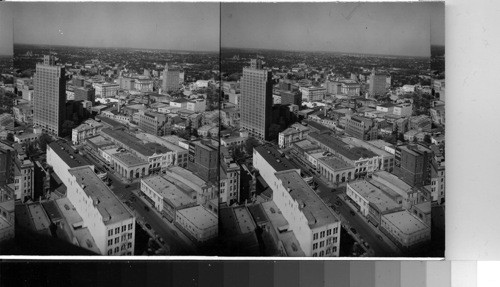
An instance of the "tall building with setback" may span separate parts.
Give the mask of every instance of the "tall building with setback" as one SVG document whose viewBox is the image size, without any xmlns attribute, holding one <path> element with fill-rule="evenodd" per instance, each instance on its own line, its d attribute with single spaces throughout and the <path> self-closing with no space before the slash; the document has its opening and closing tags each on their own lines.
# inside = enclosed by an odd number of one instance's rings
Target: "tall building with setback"
<svg viewBox="0 0 500 287">
<path fill-rule="evenodd" d="M 386 81 L 387 75 L 384 73 L 377 72 L 373 69 L 369 79 L 370 80 L 369 87 L 369 96 L 373 98 L 376 95 L 384 95 L 386 92 Z"/>
<path fill-rule="evenodd" d="M 34 77 L 34 101 L 33 105 L 34 109 L 33 122 L 34 127 L 41 127 L 48 132 L 59 136 L 62 130 L 62 124 L 65 118 L 66 86 L 66 82 L 64 77 L 65 73 L 64 67 L 57 65 L 56 62 L 55 57 L 51 55 L 44 55 L 44 63 L 38 63 L 36 66 L 36 73 Z"/>
<path fill-rule="evenodd" d="M 163 74 L 162 89 L 163 93 L 175 91 L 179 89 L 179 70 L 168 66 L 168 63 L 167 63 L 164 70 Z"/>
<path fill-rule="evenodd" d="M 273 100 L 272 95 L 272 76 L 271 72 L 262 68 L 262 61 L 259 59 L 251 59 L 251 66 L 243 68 L 243 76 L 241 82 L 241 98 L 240 121 L 240 127 L 246 130 L 248 130 L 251 135 L 260 139 L 267 140 L 269 135 L 269 129 L 271 118 L 271 112 Z"/>
</svg>

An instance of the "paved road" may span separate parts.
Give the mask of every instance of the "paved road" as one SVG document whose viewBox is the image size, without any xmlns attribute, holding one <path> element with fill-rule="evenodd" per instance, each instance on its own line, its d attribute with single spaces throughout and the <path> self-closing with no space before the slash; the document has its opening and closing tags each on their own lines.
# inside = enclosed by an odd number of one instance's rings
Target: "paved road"
<svg viewBox="0 0 500 287">
<path fill-rule="evenodd" d="M 353 238 L 354 237 L 357 241 L 363 240 L 369 244 L 368 254 L 371 256 L 384 257 L 398 255 L 397 249 L 387 237 L 369 223 L 363 220 L 362 216 L 355 208 L 356 215 L 354 216 L 350 215 L 351 207 L 343 200 L 343 194 L 345 194 L 346 186 L 347 183 L 341 183 L 336 185 L 328 181 L 319 174 L 309 171 L 312 167 L 301 159 L 295 156 L 291 152 L 286 152 L 292 162 L 298 166 L 308 176 L 313 176 L 314 180 L 317 184 L 317 194 L 329 205 L 334 204 L 335 202 L 340 200 L 342 203 L 341 207 L 335 205 L 336 212 L 342 220 L 343 224 Z M 356 234 L 349 230 L 352 226 L 356 230 Z M 377 237 L 377 234 L 381 236 L 382 240 Z"/>
<path fill-rule="evenodd" d="M 138 194 L 140 187 L 140 181 L 137 181 L 129 183 L 124 183 L 121 178 L 109 169 L 108 176 L 111 180 L 112 184 L 110 187 L 113 192 L 124 202 L 130 199 L 133 194 L 136 198 L 136 201 L 131 201 L 130 208 L 134 211 L 137 218 L 142 223 L 149 223 L 153 230 L 148 230 L 150 233 L 157 234 L 165 241 L 170 250 L 170 255 L 191 255 L 195 254 L 196 249 L 193 243 L 188 243 L 189 239 L 181 239 L 180 236 L 185 236 L 172 224 L 168 224 L 149 204 L 149 212 L 143 207 L 147 204 L 140 197 L 135 196 L 134 192 Z M 87 153 L 83 154 L 85 158 L 102 170 L 105 170 L 103 162 L 93 154 Z"/>
</svg>

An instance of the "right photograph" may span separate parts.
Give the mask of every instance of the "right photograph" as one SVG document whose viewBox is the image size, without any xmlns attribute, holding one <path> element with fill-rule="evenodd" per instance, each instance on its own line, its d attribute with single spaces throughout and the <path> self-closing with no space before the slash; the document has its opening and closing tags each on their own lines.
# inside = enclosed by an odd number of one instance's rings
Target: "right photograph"
<svg viewBox="0 0 500 287">
<path fill-rule="evenodd" d="M 222 256 L 356 257 L 444 257 L 445 239 L 445 2 L 407 3 L 386 3 L 221 3 L 221 65 L 220 144 L 221 148 L 219 234 Z"/>
</svg>

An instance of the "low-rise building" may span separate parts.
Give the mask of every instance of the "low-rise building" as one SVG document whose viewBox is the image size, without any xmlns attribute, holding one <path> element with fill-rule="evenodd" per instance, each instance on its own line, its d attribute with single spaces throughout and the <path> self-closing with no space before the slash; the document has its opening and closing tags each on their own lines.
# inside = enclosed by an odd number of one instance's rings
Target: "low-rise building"
<svg viewBox="0 0 500 287">
<path fill-rule="evenodd" d="M 180 210 L 176 213 L 176 223 L 179 225 L 187 232 L 196 240 L 200 242 L 203 242 L 213 238 L 217 237 L 218 233 L 218 220 L 216 215 L 215 215 L 204 207 L 199 205 L 193 207 L 187 208 Z"/>
<path fill-rule="evenodd" d="M 354 179 L 355 175 L 355 166 L 344 161 L 334 156 L 329 156 L 327 157 L 322 157 L 318 159 L 318 169 L 321 175 L 325 177 L 329 181 L 335 183 L 339 183 L 349 181 Z"/>
<path fill-rule="evenodd" d="M 164 216 L 171 220 L 176 219 L 176 211 L 196 205 L 197 199 L 197 192 L 173 179 L 168 180 L 161 176 L 153 176 L 141 180 L 141 192 L 151 200 L 157 210 Z"/>
<path fill-rule="evenodd" d="M 349 196 L 359 210 L 368 220 L 368 221 L 377 226 L 381 223 L 381 215 L 397 211 L 402 210 L 402 203 L 396 201 L 370 182 L 365 180 L 361 180 L 359 181 L 351 182 L 347 184 L 346 191 L 347 196 Z"/>
<path fill-rule="evenodd" d="M 24 133 L 22 134 L 14 135 L 14 142 L 22 144 L 32 142 L 36 140 L 37 140 L 40 135 L 41 134 L 31 133 Z"/>
<path fill-rule="evenodd" d="M 95 96 L 99 97 L 100 98 L 113 98 L 117 96 L 118 94 L 118 90 L 120 89 L 120 85 L 119 84 L 109 83 L 94 83 L 93 86 L 95 90 Z"/>
<path fill-rule="evenodd" d="M 430 226 L 421 221 L 414 215 L 408 211 L 401 211 L 382 215 L 381 220 L 381 229 L 388 235 L 402 246 L 408 248 L 420 243 L 421 243 L 431 240 L 431 231 Z"/>
<path fill-rule="evenodd" d="M 77 127 L 72 130 L 72 143 L 75 145 L 82 143 L 85 139 L 92 137 L 98 134 L 103 127 L 103 124 L 99 122 L 92 119 L 89 119 Z"/>
<path fill-rule="evenodd" d="M 299 141 L 305 138 L 305 136 L 309 133 L 310 129 L 308 127 L 298 123 L 293 123 L 290 127 L 283 131 L 279 133 L 278 140 L 278 144 L 280 148 L 286 148 L 290 146 L 293 142 Z"/>
<path fill-rule="evenodd" d="M 129 152 L 119 152 L 111 155 L 111 164 L 113 169 L 121 176 L 127 179 L 132 179 L 147 176 L 149 173 L 149 163 L 142 159 Z"/>
</svg>

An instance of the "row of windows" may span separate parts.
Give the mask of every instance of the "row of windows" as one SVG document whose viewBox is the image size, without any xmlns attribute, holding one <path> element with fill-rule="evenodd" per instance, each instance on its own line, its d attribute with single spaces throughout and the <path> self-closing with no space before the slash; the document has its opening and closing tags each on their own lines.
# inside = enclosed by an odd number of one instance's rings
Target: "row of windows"
<svg viewBox="0 0 500 287">
<path fill-rule="evenodd" d="M 128 239 L 128 240 L 132 239 L 133 235 L 132 233 L 127 233 L 129 234 L 124 234 L 121 236 L 121 240 L 122 242 Z M 119 236 L 115 238 L 114 239 L 114 244 L 118 244 L 120 242 L 120 238 Z M 113 244 L 113 239 L 108 239 L 108 246 L 114 245 Z"/>
<path fill-rule="evenodd" d="M 313 250 L 314 250 L 318 249 L 318 245 L 319 243 L 319 248 L 323 248 L 325 245 L 325 241 L 326 243 L 326 245 L 333 244 L 331 243 L 336 244 L 338 239 L 337 237 L 330 237 L 329 239 L 328 237 L 326 241 L 323 240 L 318 243 L 314 243 L 313 246 Z"/>
<path fill-rule="evenodd" d="M 337 234 L 338 232 L 338 227 L 336 227 L 332 229 L 327 229 L 326 231 L 322 231 L 319 233 L 317 232 L 313 234 L 313 240 L 317 240 L 319 235 L 319 238 L 324 238 L 326 233 L 326 236 L 330 236 L 333 232 L 333 234 Z"/>
<path fill-rule="evenodd" d="M 132 243 L 129 242 L 126 246 L 125 244 L 121 246 L 121 251 L 126 250 L 124 249 L 128 249 L 132 247 Z M 120 247 L 115 247 L 114 249 L 114 253 L 116 253 L 120 252 Z M 112 248 L 108 250 L 108 255 L 112 255 L 113 254 L 113 250 Z M 127 252 L 127 255 L 131 255 L 131 252 Z"/>
<path fill-rule="evenodd" d="M 115 235 L 120 233 L 120 227 L 117 227 L 114 229 L 114 233 Z M 121 228 L 121 232 L 123 232 L 127 231 L 127 226 L 123 225 Z M 108 232 L 108 237 L 113 235 L 113 229 L 109 229 Z M 131 224 L 128 224 L 128 230 L 131 230 L 133 227 L 133 223 L 129 223 Z"/>
<path fill-rule="evenodd" d="M 333 248 L 328 248 L 326 251 L 326 255 L 328 255 L 332 253 L 336 253 L 337 251 L 337 247 L 335 246 L 331 247 Z M 319 257 L 317 256 L 321 257 L 325 256 L 325 251 L 320 251 L 319 254 L 315 252 L 314 254 L 313 252 L 313 257 Z"/>
</svg>

